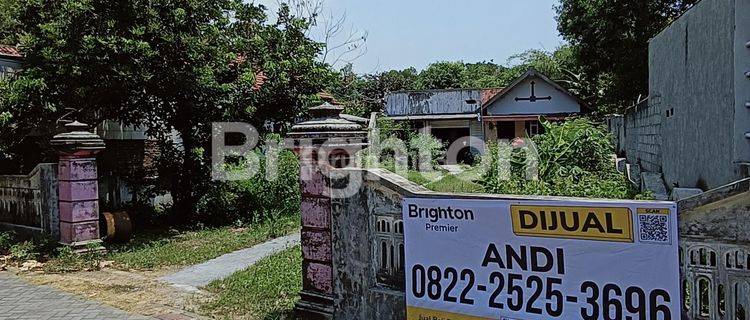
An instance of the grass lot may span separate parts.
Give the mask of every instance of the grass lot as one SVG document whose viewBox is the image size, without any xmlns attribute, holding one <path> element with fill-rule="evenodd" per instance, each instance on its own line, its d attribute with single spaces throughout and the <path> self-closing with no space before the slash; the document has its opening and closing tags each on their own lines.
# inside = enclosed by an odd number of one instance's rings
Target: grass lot
<svg viewBox="0 0 750 320">
<path fill-rule="evenodd" d="M 478 168 L 467 167 L 466 170 L 456 175 L 449 174 L 447 171 L 438 170 L 427 173 L 422 173 L 413 170 L 409 170 L 406 177 L 410 181 L 423 186 L 433 191 L 439 192 L 462 193 L 484 193 L 484 187 L 476 182 L 481 178 Z"/>
<path fill-rule="evenodd" d="M 248 269 L 236 273 L 225 279 L 212 282 L 205 289 L 215 294 L 215 298 L 203 304 L 200 309 L 201 313 L 219 319 L 291 319 L 293 305 L 298 299 L 298 294 L 301 289 L 301 269 L 302 259 L 300 247 L 298 246 L 262 260 Z"/>
<path fill-rule="evenodd" d="M 105 259 L 114 261 L 115 268 L 126 269 L 151 270 L 166 267 L 177 267 L 186 266 L 203 262 L 233 251 L 249 247 L 275 237 L 286 235 L 298 229 L 300 220 L 298 215 L 281 216 L 274 221 L 266 221 L 243 228 L 234 228 L 226 227 L 184 232 L 173 231 L 166 234 L 162 232 L 145 232 L 137 234 L 135 238 L 126 244 L 109 248 L 110 252 Z"/>
<path fill-rule="evenodd" d="M 211 228 L 190 231 L 182 230 L 148 230 L 137 232 L 132 240 L 125 244 L 113 245 L 107 245 L 108 254 L 103 255 L 96 253 L 79 255 L 72 252 L 70 248 L 65 246 L 59 247 L 55 254 L 44 254 L 49 257 L 44 266 L 44 271 L 53 273 L 70 272 L 84 270 L 95 270 L 101 267 L 100 262 L 105 261 L 112 261 L 111 267 L 124 270 L 156 271 L 167 268 L 174 268 L 187 266 L 203 262 L 234 251 L 247 248 L 270 239 L 289 234 L 299 229 L 299 215 L 288 215 L 279 217 L 272 221 L 268 220 L 240 228 L 228 227 Z"/>
<path fill-rule="evenodd" d="M 426 184 L 425 187 L 433 191 L 439 192 L 460 193 L 483 193 L 484 191 L 483 186 L 469 180 L 465 180 L 460 178 L 456 175 L 447 175 L 439 180 Z"/>
</svg>

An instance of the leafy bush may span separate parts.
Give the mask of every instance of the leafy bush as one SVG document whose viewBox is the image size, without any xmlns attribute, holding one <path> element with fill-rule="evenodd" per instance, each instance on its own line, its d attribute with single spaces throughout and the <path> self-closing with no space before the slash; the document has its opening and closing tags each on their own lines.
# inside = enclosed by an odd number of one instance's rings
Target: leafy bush
<svg viewBox="0 0 750 320">
<path fill-rule="evenodd" d="M 300 201 L 299 178 L 300 174 L 297 156 L 289 150 L 281 150 L 276 161 L 277 175 L 274 180 L 266 180 L 267 157 L 261 151 L 255 151 L 260 160 L 260 169 L 251 179 L 235 181 L 215 181 L 208 193 L 200 199 L 197 208 L 197 218 L 201 221 L 213 225 L 231 223 L 243 223 L 265 219 L 281 213 L 292 214 L 299 211 Z"/>
<path fill-rule="evenodd" d="M 3 231 L 5 232 L 0 232 L 0 254 L 4 254 L 8 253 L 14 241 L 15 235 L 13 232 L 9 231 Z"/>
<path fill-rule="evenodd" d="M 605 129 L 584 118 L 581 118 L 557 124 L 541 121 L 546 130 L 544 134 L 533 137 L 533 145 L 510 150 L 510 146 L 495 145 L 490 146 L 485 161 L 489 166 L 482 178 L 482 183 L 487 192 L 504 194 L 548 195 L 581 197 L 627 199 L 635 198 L 638 192 L 622 173 L 617 172 L 612 159 L 614 152 L 611 137 Z M 535 152 L 539 157 L 530 162 L 537 165 L 538 175 L 530 180 L 526 170 L 528 161 Z M 508 172 L 502 172 L 498 166 L 501 157 L 510 157 Z"/>
<path fill-rule="evenodd" d="M 17 243 L 11 245 L 8 251 L 13 259 L 18 261 L 31 260 L 39 260 L 47 258 L 54 255 L 56 249 L 59 245 L 59 243 L 46 234 L 37 235 L 30 239 L 16 242 Z"/>
<path fill-rule="evenodd" d="M 429 156 L 430 165 L 435 166 L 438 164 L 438 159 L 442 157 L 445 150 L 445 146 L 440 140 L 429 134 L 418 133 L 413 135 L 409 138 L 408 149 L 410 167 L 417 170 L 424 169 L 419 167 L 420 161 L 423 157 Z"/>
<path fill-rule="evenodd" d="M 407 159 L 401 159 L 401 161 L 408 161 L 408 167 L 412 170 L 420 170 L 431 169 L 437 166 L 438 160 L 444 156 L 445 150 L 445 145 L 439 140 L 430 134 L 416 133 L 411 132 L 405 123 L 401 123 L 385 117 L 382 117 L 377 119 L 377 128 L 376 137 L 371 135 L 371 139 L 378 139 L 379 146 L 377 147 L 372 145 L 368 148 L 359 153 L 362 167 L 373 168 L 377 167 L 386 169 L 394 172 L 398 172 L 396 154 L 393 149 L 405 149 Z M 429 164 L 430 168 L 420 168 L 419 163 L 422 156 L 429 157 Z M 412 173 L 408 174 L 421 182 L 422 178 L 418 177 Z M 393 139 L 401 141 L 397 143 L 393 143 Z M 381 148 L 381 151 L 375 148 Z M 401 164 L 406 166 L 406 163 Z"/>
<path fill-rule="evenodd" d="M 37 259 L 38 255 L 37 253 L 37 249 L 35 245 L 32 241 L 27 240 L 13 245 L 10 248 L 10 254 L 12 259 L 21 261 L 28 260 Z"/>
<path fill-rule="evenodd" d="M 380 141 L 384 141 L 392 137 L 401 138 L 405 137 L 409 130 L 408 125 L 404 122 L 398 122 L 388 117 L 378 117 L 376 120 L 377 133 L 379 134 Z"/>
</svg>

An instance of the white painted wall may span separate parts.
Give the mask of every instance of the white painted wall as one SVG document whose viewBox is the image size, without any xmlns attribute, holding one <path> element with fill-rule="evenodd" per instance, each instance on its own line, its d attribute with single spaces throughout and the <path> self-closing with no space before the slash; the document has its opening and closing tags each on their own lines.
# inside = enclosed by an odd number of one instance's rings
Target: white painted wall
<svg viewBox="0 0 750 320">
<path fill-rule="evenodd" d="M 529 77 L 500 99 L 496 101 L 487 108 L 488 115 L 548 114 L 565 113 L 580 113 L 581 107 L 577 100 L 565 93 L 560 91 L 540 78 L 534 77 Z M 552 100 L 537 100 L 536 102 L 524 101 L 515 101 L 515 97 L 524 98 L 528 98 L 531 93 L 530 81 L 535 81 L 535 96 L 540 97 L 552 96 Z"/>
<path fill-rule="evenodd" d="M 15 60 L 0 58 L 0 76 L 2 76 L 7 73 L 11 73 L 19 69 L 20 67 L 20 63 L 16 60 Z"/>
</svg>

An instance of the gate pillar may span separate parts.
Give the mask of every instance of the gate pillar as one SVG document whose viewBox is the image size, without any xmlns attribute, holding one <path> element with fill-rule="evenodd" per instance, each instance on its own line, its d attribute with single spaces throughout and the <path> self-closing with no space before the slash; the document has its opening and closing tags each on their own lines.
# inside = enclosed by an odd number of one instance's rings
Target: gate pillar
<svg viewBox="0 0 750 320">
<path fill-rule="evenodd" d="M 312 120 L 296 124 L 287 136 L 287 141 L 300 158 L 301 218 L 302 231 L 301 236 L 303 259 L 303 288 L 300 294 L 300 300 L 296 306 L 296 312 L 303 319 L 332 319 L 334 310 L 333 283 L 333 269 L 332 252 L 335 248 L 332 242 L 331 223 L 331 169 L 353 166 L 355 162 L 354 155 L 367 146 L 367 133 L 361 125 L 342 118 L 340 115 L 343 110 L 342 106 L 332 104 L 327 101 L 321 105 L 309 109 Z"/>
<path fill-rule="evenodd" d="M 58 202 L 60 219 L 60 242 L 72 246 L 77 249 L 95 250 L 101 247 L 99 228 L 98 175 L 95 155 L 105 148 L 104 141 L 97 135 L 88 131 L 88 125 L 76 121 L 65 126 L 66 132 L 54 136 L 50 143 L 55 148 L 59 155 L 58 168 Z"/>
</svg>

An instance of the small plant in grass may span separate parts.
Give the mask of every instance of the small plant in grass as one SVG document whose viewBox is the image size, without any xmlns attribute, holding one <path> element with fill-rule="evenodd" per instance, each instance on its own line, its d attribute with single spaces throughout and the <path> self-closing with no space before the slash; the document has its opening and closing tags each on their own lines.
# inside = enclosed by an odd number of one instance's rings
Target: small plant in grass
<svg viewBox="0 0 750 320">
<path fill-rule="evenodd" d="M 18 241 L 10 246 L 9 251 L 12 259 L 17 261 L 34 260 L 45 260 L 53 256 L 56 248 L 59 244 L 48 235 L 38 235 L 26 240 Z"/>
<path fill-rule="evenodd" d="M 57 250 L 55 259 L 53 259 L 44 265 L 43 270 L 49 273 L 57 273 L 78 271 L 85 270 L 95 270 L 99 269 L 102 256 L 102 254 L 93 251 L 81 254 L 74 252 L 70 246 L 60 246 Z"/>
<path fill-rule="evenodd" d="M 32 241 L 26 240 L 28 241 L 23 241 L 15 244 L 11 246 L 9 251 L 12 259 L 19 261 L 32 260 L 37 259 L 37 254 L 35 245 Z"/>
<path fill-rule="evenodd" d="M 10 250 L 10 249 L 14 242 L 15 236 L 14 232 L 10 231 L 2 231 L 4 232 L 0 232 L 0 255 L 5 254 L 7 254 Z"/>
</svg>

